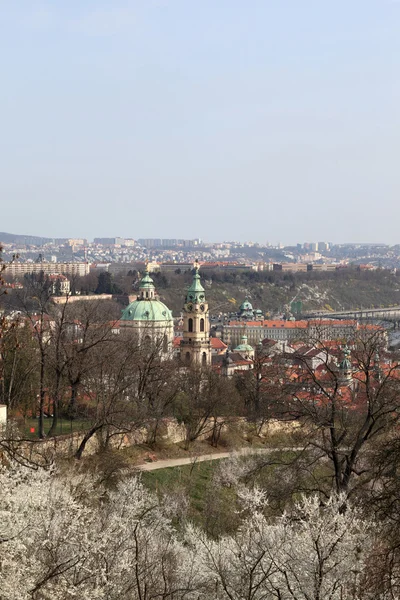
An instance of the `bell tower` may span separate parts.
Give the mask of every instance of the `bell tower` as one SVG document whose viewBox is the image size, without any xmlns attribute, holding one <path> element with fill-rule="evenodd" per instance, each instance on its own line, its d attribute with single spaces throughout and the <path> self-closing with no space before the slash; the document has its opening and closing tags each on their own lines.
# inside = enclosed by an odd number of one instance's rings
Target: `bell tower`
<svg viewBox="0 0 400 600">
<path fill-rule="evenodd" d="M 211 356 L 209 311 L 205 296 L 205 291 L 200 282 L 199 265 L 196 260 L 195 267 L 195 272 L 192 283 L 188 289 L 184 306 L 183 325 L 183 337 L 180 348 L 182 361 L 188 364 L 194 364 L 200 366 L 207 366 L 211 364 Z"/>
<path fill-rule="evenodd" d="M 338 381 L 343 385 L 348 385 L 352 382 L 353 378 L 353 370 L 351 360 L 351 353 L 348 347 L 346 345 L 343 349 L 343 355 L 344 355 L 343 359 L 339 364 Z"/>
</svg>

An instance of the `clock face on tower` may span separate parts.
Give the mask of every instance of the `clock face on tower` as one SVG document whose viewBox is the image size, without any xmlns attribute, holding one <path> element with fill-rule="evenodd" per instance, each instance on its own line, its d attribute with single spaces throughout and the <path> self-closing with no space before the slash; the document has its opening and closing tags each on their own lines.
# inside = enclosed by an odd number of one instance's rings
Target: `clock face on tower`
<svg viewBox="0 0 400 600">
<path fill-rule="evenodd" d="M 194 306 L 190 303 L 188 304 L 187 305 L 187 309 L 190 313 L 192 311 L 193 307 Z"/>
<path fill-rule="evenodd" d="M 205 307 L 204 304 L 202 304 L 200 305 L 200 309 L 203 313 L 205 311 Z"/>
</svg>

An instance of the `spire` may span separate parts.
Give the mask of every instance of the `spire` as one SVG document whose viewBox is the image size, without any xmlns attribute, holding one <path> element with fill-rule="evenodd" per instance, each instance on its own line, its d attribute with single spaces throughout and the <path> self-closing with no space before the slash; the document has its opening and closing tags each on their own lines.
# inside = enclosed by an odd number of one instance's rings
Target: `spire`
<svg viewBox="0 0 400 600">
<path fill-rule="evenodd" d="M 352 379 L 352 370 L 353 372 L 351 360 L 350 355 L 352 354 L 346 344 L 343 349 L 344 356 L 342 360 L 339 364 L 339 373 L 340 371 L 339 377 L 342 382 L 350 382 Z"/>
<path fill-rule="evenodd" d="M 373 369 L 378 382 L 381 382 L 382 376 L 379 351 L 380 350 L 376 349 L 374 357 L 374 365 Z"/>
<path fill-rule="evenodd" d="M 188 289 L 186 297 L 186 303 L 193 302 L 197 303 L 200 302 L 204 302 L 205 298 L 204 289 L 201 283 L 199 272 L 199 264 L 196 258 L 194 269 L 195 271 L 192 282 Z"/>
<path fill-rule="evenodd" d="M 342 360 L 339 365 L 339 368 L 344 371 L 352 370 L 352 366 L 350 358 L 350 351 L 347 345 L 343 347 L 343 352 L 344 356 Z"/>
</svg>

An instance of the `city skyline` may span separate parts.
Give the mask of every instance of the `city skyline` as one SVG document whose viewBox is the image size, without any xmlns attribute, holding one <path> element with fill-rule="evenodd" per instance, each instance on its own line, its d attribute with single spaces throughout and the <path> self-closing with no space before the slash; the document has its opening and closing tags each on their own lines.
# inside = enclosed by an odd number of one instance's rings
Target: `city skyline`
<svg viewBox="0 0 400 600">
<path fill-rule="evenodd" d="M 203 244 L 211 245 L 224 244 L 255 244 L 267 247 L 281 246 L 294 247 L 300 245 L 305 246 L 319 244 L 338 245 L 385 246 L 398 245 L 396 244 L 390 244 L 386 241 L 381 240 L 377 241 L 364 240 L 360 241 L 348 240 L 344 242 L 339 242 L 336 240 L 323 240 L 316 237 L 307 240 L 301 239 L 290 240 L 286 245 L 279 241 L 275 242 L 271 240 L 239 239 L 205 239 L 201 237 L 187 238 L 178 237 L 172 238 L 166 236 L 158 237 L 150 237 L 145 238 L 131 235 L 125 236 L 118 235 L 92 236 L 94 237 L 69 235 L 63 236 L 58 236 L 50 235 L 48 231 L 44 234 L 35 234 L 31 232 L 9 232 L 0 232 L 0 243 L 9 243 L 1 239 L 2 233 L 12 237 L 39 238 L 53 240 L 85 240 L 88 244 L 105 243 L 101 240 L 115 240 L 115 244 L 123 243 L 123 241 L 135 241 L 140 243 L 146 240 L 156 240 L 160 242 L 174 242 L 171 246 L 178 245 L 182 242 L 194 241 L 193 247 Z M 21 242 L 24 246 L 26 242 Z"/>
</svg>

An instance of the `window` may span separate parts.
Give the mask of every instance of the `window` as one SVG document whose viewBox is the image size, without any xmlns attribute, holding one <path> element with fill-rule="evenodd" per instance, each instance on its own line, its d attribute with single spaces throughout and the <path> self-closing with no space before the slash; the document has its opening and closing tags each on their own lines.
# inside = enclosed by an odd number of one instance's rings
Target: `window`
<svg viewBox="0 0 400 600">
<path fill-rule="evenodd" d="M 185 359 L 188 364 L 190 361 L 190 352 L 186 352 Z"/>
<path fill-rule="evenodd" d="M 193 319 L 191 318 L 189 318 L 188 323 L 188 330 L 189 332 L 193 332 Z"/>
<path fill-rule="evenodd" d="M 166 334 L 164 334 L 163 339 L 163 352 L 166 353 L 168 352 L 168 338 Z"/>
<path fill-rule="evenodd" d="M 202 364 L 205 365 L 207 364 L 207 356 L 206 352 L 203 352 L 202 355 Z"/>
<path fill-rule="evenodd" d="M 200 332 L 204 332 L 205 328 L 205 323 L 204 318 L 201 318 L 200 321 Z"/>
<path fill-rule="evenodd" d="M 149 335 L 145 335 L 142 341 L 142 347 L 145 352 L 150 352 L 152 344 L 152 340 L 150 336 Z"/>
</svg>

